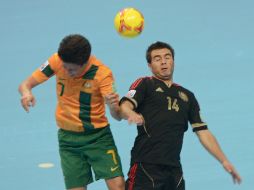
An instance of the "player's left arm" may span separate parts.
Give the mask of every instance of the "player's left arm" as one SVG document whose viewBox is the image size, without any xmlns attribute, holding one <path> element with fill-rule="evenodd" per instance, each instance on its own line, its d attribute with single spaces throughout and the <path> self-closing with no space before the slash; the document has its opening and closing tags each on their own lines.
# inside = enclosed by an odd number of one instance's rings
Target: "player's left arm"
<svg viewBox="0 0 254 190">
<path fill-rule="evenodd" d="M 40 84 L 40 83 L 35 80 L 33 76 L 30 76 L 20 84 L 19 89 L 18 89 L 21 95 L 21 104 L 24 109 L 28 112 L 29 112 L 29 107 L 34 106 L 35 106 L 36 101 L 34 95 L 32 93 L 32 88 Z"/>
<path fill-rule="evenodd" d="M 230 173 L 233 179 L 234 183 L 239 183 L 241 182 L 241 178 L 237 172 L 234 167 L 229 161 L 226 156 L 223 152 L 218 142 L 213 134 L 208 130 L 207 125 L 202 119 L 200 113 L 200 108 L 198 102 L 193 94 L 190 99 L 190 103 L 191 107 L 189 115 L 189 119 L 191 123 L 193 130 L 197 135 L 201 143 L 209 153 L 211 153 L 223 166 L 226 171 Z"/>
<path fill-rule="evenodd" d="M 111 93 L 110 93 L 104 96 L 105 101 L 108 106 L 110 110 L 110 113 L 112 117 L 119 121 L 121 120 L 120 114 L 119 99 L 119 95 L 117 93 L 113 92 Z"/>
<path fill-rule="evenodd" d="M 223 152 L 218 142 L 213 134 L 207 129 L 205 130 L 196 131 L 196 133 L 201 143 L 205 148 L 205 149 L 213 155 L 223 166 L 226 171 L 230 173 L 233 179 L 234 183 L 236 183 L 240 184 L 241 182 L 241 178 L 240 176 L 234 167 L 227 158 L 225 154 Z"/>
<path fill-rule="evenodd" d="M 116 91 L 114 82 L 115 83 L 112 72 L 110 71 L 108 71 L 108 73 L 102 80 L 100 84 L 100 89 L 101 93 L 104 98 L 105 102 L 109 108 L 110 109 L 110 113 L 113 118 L 119 121 L 121 120 L 120 113 L 119 100 L 119 96 L 117 92 Z"/>
</svg>

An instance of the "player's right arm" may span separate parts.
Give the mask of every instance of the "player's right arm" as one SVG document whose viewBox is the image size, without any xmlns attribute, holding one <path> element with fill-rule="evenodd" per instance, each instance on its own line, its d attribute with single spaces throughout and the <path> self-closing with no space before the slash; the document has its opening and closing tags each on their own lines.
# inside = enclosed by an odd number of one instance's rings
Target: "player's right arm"
<svg viewBox="0 0 254 190">
<path fill-rule="evenodd" d="M 134 123 L 138 125 L 142 125 L 144 123 L 144 119 L 143 116 L 135 111 L 140 103 L 143 101 L 145 92 L 146 91 L 146 87 L 144 78 L 139 78 L 132 84 L 128 92 L 120 101 L 120 112 L 121 118 L 122 118 L 128 121 L 129 125 L 130 124 Z"/>
<path fill-rule="evenodd" d="M 39 84 L 40 83 L 36 81 L 33 76 L 31 76 L 25 80 L 21 83 L 19 87 L 19 91 L 21 95 L 21 104 L 24 109 L 28 112 L 29 112 L 29 107 L 34 106 L 36 102 L 35 98 L 32 93 L 32 88 L 33 88 Z"/>
<path fill-rule="evenodd" d="M 129 125 L 130 124 L 134 123 L 138 125 L 142 125 L 144 121 L 143 122 L 143 117 L 139 114 L 134 111 L 134 107 L 132 103 L 127 100 L 126 100 L 122 102 L 120 106 L 120 110 L 121 118 L 122 118 L 128 121 Z"/>
<path fill-rule="evenodd" d="M 33 88 L 39 84 L 40 84 L 46 81 L 51 77 L 55 75 L 56 71 L 60 69 L 58 68 L 61 68 L 61 62 L 59 57 L 57 53 L 55 53 L 44 63 L 38 69 L 33 72 L 31 76 L 21 83 L 19 87 L 19 91 L 21 95 L 21 104 L 24 109 L 28 112 L 29 112 L 29 107 L 34 106 L 36 102 L 35 99 L 35 98 L 32 93 L 32 88 Z"/>
</svg>

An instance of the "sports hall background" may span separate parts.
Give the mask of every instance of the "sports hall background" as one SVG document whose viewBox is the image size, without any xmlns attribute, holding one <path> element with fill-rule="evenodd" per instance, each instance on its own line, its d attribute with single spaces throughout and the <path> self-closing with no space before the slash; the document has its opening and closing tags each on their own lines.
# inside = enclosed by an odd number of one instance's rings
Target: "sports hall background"
<svg viewBox="0 0 254 190">
<path fill-rule="evenodd" d="M 0 101 L 0 189 L 43 190 L 64 190 L 64 184 L 60 166 L 57 144 L 57 128 L 55 122 L 54 115 L 56 100 L 54 78 L 33 90 L 37 100 L 37 105 L 28 114 L 20 107 L 20 97 L 17 90 L 19 83 L 38 67 L 53 53 L 57 50 L 60 40 L 65 36 L 72 33 L 79 33 L 86 36 L 91 42 L 93 48 L 92 52 L 113 70 L 119 94 L 123 96 L 133 81 L 140 76 L 149 76 L 150 72 L 145 62 L 145 49 L 152 43 L 158 40 L 170 43 L 176 50 L 174 81 L 195 92 L 200 104 L 203 117 L 210 129 L 214 133 L 227 156 L 237 168 L 243 179 L 241 186 L 233 185 L 231 178 L 224 170 L 218 162 L 207 153 L 198 141 L 197 137 L 189 129 L 186 133 L 182 156 L 182 160 L 187 189 L 192 190 L 204 189 L 209 190 L 252 190 L 254 186 L 254 141 L 253 137 L 254 131 L 253 111 L 254 103 L 254 77 L 253 73 L 254 58 L 253 54 L 254 46 L 254 14 L 253 10 L 254 1 L 250 0 L 155 0 L 106 0 L 45 0 L 41 1 L 27 0 L 0 0 L 0 62 L 1 66 L 0 83 L 1 96 Z M 135 7 L 143 13 L 145 18 L 145 28 L 141 36 L 134 39 L 124 39 L 117 34 L 113 26 L 113 20 L 116 13 L 121 9 L 127 7 Z M 122 160 L 125 175 L 129 167 L 130 152 L 136 132 L 135 126 L 129 126 L 126 121 L 116 122 L 110 116 L 111 126 Z M 103 181 L 99 181 L 89 186 L 89 190 L 105 190 L 106 186 Z M 48 162 L 55 164 L 53 168 L 41 169 L 38 164 Z"/>
</svg>

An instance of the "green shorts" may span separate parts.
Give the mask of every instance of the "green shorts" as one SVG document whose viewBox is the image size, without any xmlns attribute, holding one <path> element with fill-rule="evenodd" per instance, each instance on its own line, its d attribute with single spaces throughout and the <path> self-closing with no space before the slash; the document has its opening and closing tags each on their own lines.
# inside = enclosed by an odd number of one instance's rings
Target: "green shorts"
<svg viewBox="0 0 254 190">
<path fill-rule="evenodd" d="M 95 180 L 102 179 L 108 179 L 123 175 L 121 163 L 113 138 L 111 131 L 109 127 L 98 129 L 93 130 L 93 132 L 85 133 L 77 133 L 63 130 L 59 128 L 58 135 L 59 145 L 59 149 L 61 160 L 61 164 L 63 172 L 65 184 L 67 189 L 78 187 L 83 187 L 88 184 L 93 182 L 92 169 L 95 175 Z"/>
</svg>

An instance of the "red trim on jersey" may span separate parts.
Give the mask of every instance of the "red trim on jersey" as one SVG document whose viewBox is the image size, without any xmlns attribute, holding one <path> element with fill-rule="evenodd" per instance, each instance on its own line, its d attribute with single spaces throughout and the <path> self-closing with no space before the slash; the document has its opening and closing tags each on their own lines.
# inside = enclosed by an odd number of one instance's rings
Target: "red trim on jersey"
<svg viewBox="0 0 254 190">
<path fill-rule="evenodd" d="M 131 85 L 130 89 L 135 89 L 140 83 L 144 78 L 140 78 L 138 79 Z"/>
<path fill-rule="evenodd" d="M 130 172 L 128 176 L 129 178 L 128 184 L 129 182 L 128 190 L 133 190 L 134 185 L 135 181 L 136 173 L 138 164 L 137 166 L 137 163 L 136 163 L 131 167 Z"/>
<path fill-rule="evenodd" d="M 152 79 L 152 75 L 151 77 L 145 76 L 147 77 L 143 77 L 138 79 L 131 85 L 130 90 L 132 90 L 136 88 L 141 82 L 143 79 L 147 78 Z"/>
<path fill-rule="evenodd" d="M 172 85 L 180 87 L 182 85 L 174 83 Z"/>
</svg>

